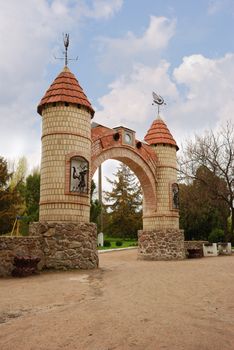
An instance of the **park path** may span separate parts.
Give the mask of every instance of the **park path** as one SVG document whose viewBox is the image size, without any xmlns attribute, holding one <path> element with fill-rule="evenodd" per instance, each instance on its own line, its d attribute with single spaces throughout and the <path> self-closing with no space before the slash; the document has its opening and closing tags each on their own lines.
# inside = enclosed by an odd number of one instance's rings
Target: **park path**
<svg viewBox="0 0 234 350">
<path fill-rule="evenodd" d="M 219 350 L 234 349 L 234 257 L 218 257 L 179 261 L 163 262 L 137 261 L 137 250 L 100 254 L 100 269 L 91 271 L 49 272 L 23 279 L 0 279 L 0 350 L 57 350 L 62 349 L 77 350 L 156 350 L 160 349 L 181 350 Z"/>
</svg>

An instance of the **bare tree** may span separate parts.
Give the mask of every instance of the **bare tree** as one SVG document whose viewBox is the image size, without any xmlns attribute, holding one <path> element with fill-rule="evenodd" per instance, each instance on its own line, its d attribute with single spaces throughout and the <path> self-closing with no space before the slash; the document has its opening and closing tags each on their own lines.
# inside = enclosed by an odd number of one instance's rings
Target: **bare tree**
<svg viewBox="0 0 234 350">
<path fill-rule="evenodd" d="M 187 141 L 184 148 L 182 150 L 182 155 L 179 161 L 181 180 L 188 182 L 193 179 L 197 179 L 205 185 L 210 192 L 213 198 L 221 199 L 229 205 L 232 219 L 231 224 L 231 234 L 233 234 L 234 224 L 234 126 L 233 122 L 229 121 L 216 132 L 208 131 L 202 136 L 195 135 L 195 141 Z M 204 172 L 198 171 L 200 168 L 204 168 L 211 172 L 214 176 L 213 179 L 218 178 L 223 181 L 211 181 L 211 177 L 207 177 L 203 176 Z"/>
</svg>

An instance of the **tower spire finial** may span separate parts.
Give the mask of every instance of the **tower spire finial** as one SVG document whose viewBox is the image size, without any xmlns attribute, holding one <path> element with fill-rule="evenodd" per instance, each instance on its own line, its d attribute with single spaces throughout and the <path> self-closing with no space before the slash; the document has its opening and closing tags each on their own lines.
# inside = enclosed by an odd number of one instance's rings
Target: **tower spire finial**
<svg viewBox="0 0 234 350">
<path fill-rule="evenodd" d="M 65 50 L 64 54 L 65 56 L 65 66 L 69 65 L 68 64 L 68 59 L 67 54 L 69 43 L 69 35 L 70 34 L 67 33 L 63 34 L 63 38 Z"/>
<path fill-rule="evenodd" d="M 64 57 L 56 57 L 54 56 L 55 59 L 65 60 L 65 65 L 67 68 L 68 62 L 69 61 L 76 61 L 78 60 L 78 56 L 74 59 L 68 58 L 68 53 L 69 39 L 69 35 L 70 34 L 67 33 L 63 34 L 63 40 L 65 51 L 63 51 L 63 53 Z"/>
<path fill-rule="evenodd" d="M 158 108 L 158 114 L 157 118 L 160 119 L 160 106 L 164 104 L 165 105 L 167 104 L 165 103 L 163 98 L 159 95 L 158 95 L 154 92 L 152 92 L 153 100 L 152 106 L 153 105 L 155 105 L 156 104 Z"/>
</svg>

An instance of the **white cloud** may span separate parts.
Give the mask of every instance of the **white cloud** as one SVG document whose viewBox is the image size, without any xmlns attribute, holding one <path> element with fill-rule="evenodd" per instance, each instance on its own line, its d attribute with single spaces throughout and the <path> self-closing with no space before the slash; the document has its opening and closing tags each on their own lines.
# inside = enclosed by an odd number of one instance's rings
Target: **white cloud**
<svg viewBox="0 0 234 350">
<path fill-rule="evenodd" d="M 0 154 L 10 158 L 21 156 L 25 154 L 38 154 L 34 162 L 34 165 L 39 162 L 39 142 L 35 141 L 35 126 L 37 122 L 35 117 L 36 113 L 36 105 L 41 87 L 43 83 L 43 75 L 45 64 L 50 53 L 49 46 L 49 41 L 55 37 L 55 30 L 48 4 L 44 1 L 28 0 L 24 0 L 24 7 L 21 2 L 4 2 L 1 4 L 0 21 L 0 31 L 5 34 L 2 37 L 2 47 L 4 47 L 4 55 L 0 55 L 0 79 L 2 83 L 0 86 L 0 113 L 1 123 Z M 36 140 L 40 140 L 39 129 L 36 133 Z"/>
<path fill-rule="evenodd" d="M 123 4 L 123 0 L 91 0 L 88 5 L 86 0 L 52 0 L 51 8 L 55 15 L 61 17 L 68 16 L 70 20 L 72 17 L 77 19 L 78 18 L 83 18 L 85 17 L 97 19 L 108 19 L 120 10 Z"/>
<path fill-rule="evenodd" d="M 133 59 L 145 63 L 150 61 L 155 64 L 155 61 L 159 59 L 161 51 L 164 50 L 175 33 L 176 21 L 163 17 L 159 17 L 151 16 L 148 28 L 144 32 L 141 36 L 137 37 L 134 33 L 128 32 L 124 38 L 113 38 L 103 37 L 98 39 L 98 43 L 100 55 L 99 59 L 101 68 L 105 70 L 119 71 L 120 69 L 125 71 L 129 69 Z"/>
<path fill-rule="evenodd" d="M 107 18 L 111 17 L 117 12 L 120 10 L 123 4 L 123 0 L 93 0 L 92 7 L 90 8 L 86 8 L 84 12 L 84 14 L 88 17 L 97 18 L 95 19 L 102 18 Z"/>
<path fill-rule="evenodd" d="M 51 1 L 41 0 L 26 0 L 20 1 L 1 1 L 0 24 L 2 54 L 0 58 L 0 118 L 1 122 L 0 133 L 0 155 L 11 159 L 26 155 L 29 159 L 32 167 L 40 163 L 40 118 L 36 112 L 36 106 L 49 84 L 46 80 L 46 63 L 51 61 L 51 55 L 55 46 L 56 40 L 64 30 L 77 32 L 85 19 L 92 17 L 99 19 L 103 18 L 107 19 L 121 8 L 122 0 L 104 1 L 91 1 L 89 8 L 84 0 L 55 0 Z"/>
<path fill-rule="evenodd" d="M 182 63 L 176 68 L 171 76 L 168 62 L 162 61 L 154 67 L 142 65 L 135 65 L 132 73 L 126 74 L 109 85 L 110 90 L 109 93 L 99 99 L 101 109 L 96 114 L 95 120 L 105 125 L 116 126 L 120 124 L 132 128 L 137 131 L 138 136 L 142 138 L 149 127 L 156 114 L 156 112 L 151 105 L 151 91 L 154 90 L 163 96 L 168 104 L 162 110 L 161 114 L 166 121 L 170 129 L 179 143 L 187 136 L 208 128 L 215 128 L 218 123 L 223 122 L 228 119 L 234 120 L 234 54 L 228 54 L 219 59 L 210 59 L 200 55 L 192 55 L 184 58 Z"/>
<path fill-rule="evenodd" d="M 186 130 L 193 128 L 199 130 L 209 127 L 215 127 L 216 123 L 229 119 L 233 119 L 234 111 L 234 102 L 233 98 L 234 94 L 234 54 L 226 54 L 225 56 L 219 59 L 209 59 L 201 55 L 193 55 L 189 57 L 185 57 L 182 64 L 178 68 L 174 70 L 174 77 L 177 84 L 183 84 L 186 88 L 186 93 L 180 96 L 180 100 L 177 101 L 177 107 L 174 114 L 181 129 L 182 127 Z"/>
<path fill-rule="evenodd" d="M 132 73 L 121 77 L 109 85 L 110 91 L 108 94 L 99 99 L 99 103 L 102 109 L 96 112 L 95 119 L 99 123 L 107 124 L 112 127 L 120 125 L 120 124 L 131 128 L 137 128 L 141 130 L 139 135 L 142 139 L 148 128 L 144 129 L 142 126 L 148 125 L 148 127 L 157 113 L 155 107 L 152 107 L 152 92 L 153 90 L 158 92 L 169 99 L 173 99 L 177 98 L 177 92 L 175 84 L 170 79 L 168 74 L 169 64 L 162 60 L 159 65 L 153 68 L 148 66 L 137 64 L 134 67 Z"/>
</svg>

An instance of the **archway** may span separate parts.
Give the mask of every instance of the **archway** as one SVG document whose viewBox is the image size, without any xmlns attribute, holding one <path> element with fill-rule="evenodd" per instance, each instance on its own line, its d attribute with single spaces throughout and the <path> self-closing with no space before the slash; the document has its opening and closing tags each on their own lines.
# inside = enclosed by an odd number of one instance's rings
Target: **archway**
<svg viewBox="0 0 234 350">
<path fill-rule="evenodd" d="M 122 127 L 115 129 L 110 129 L 100 125 L 95 125 L 92 129 L 92 139 L 91 162 L 92 166 L 91 171 L 91 178 L 97 169 L 105 160 L 112 159 L 120 161 L 127 165 L 134 173 L 137 177 L 141 185 L 143 194 L 143 229 L 150 229 L 147 219 L 155 214 L 157 209 L 156 204 L 157 203 L 156 196 L 156 190 L 157 180 L 155 175 L 156 173 L 156 158 L 155 154 L 149 146 L 140 142 L 135 139 L 135 133 L 131 130 Z M 127 133 L 132 135 L 132 140 L 131 144 L 124 142 L 124 135 Z"/>
<path fill-rule="evenodd" d="M 39 222 L 31 225 L 30 231 L 33 236 L 41 238 L 36 240 L 41 246 L 45 268 L 65 269 L 69 268 L 90 269 L 98 266 L 97 241 L 96 225 L 90 222 L 90 191 L 91 179 L 95 171 L 105 160 L 112 159 L 124 162 L 135 173 L 139 180 L 143 191 L 143 230 L 139 231 L 139 246 L 138 255 L 142 260 L 184 259 L 184 238 L 183 233 L 179 228 L 179 222 L 178 199 L 175 203 L 175 188 L 178 195 L 176 155 L 178 147 L 167 126 L 159 115 L 153 122 L 144 138 L 144 142 L 135 139 L 135 132 L 123 126 L 111 129 L 95 123 L 91 125 L 90 121 L 94 115 L 94 110 L 76 78 L 66 65 L 46 92 L 38 106 L 38 112 L 42 117 L 42 138 L 41 177 Z"/>
</svg>

